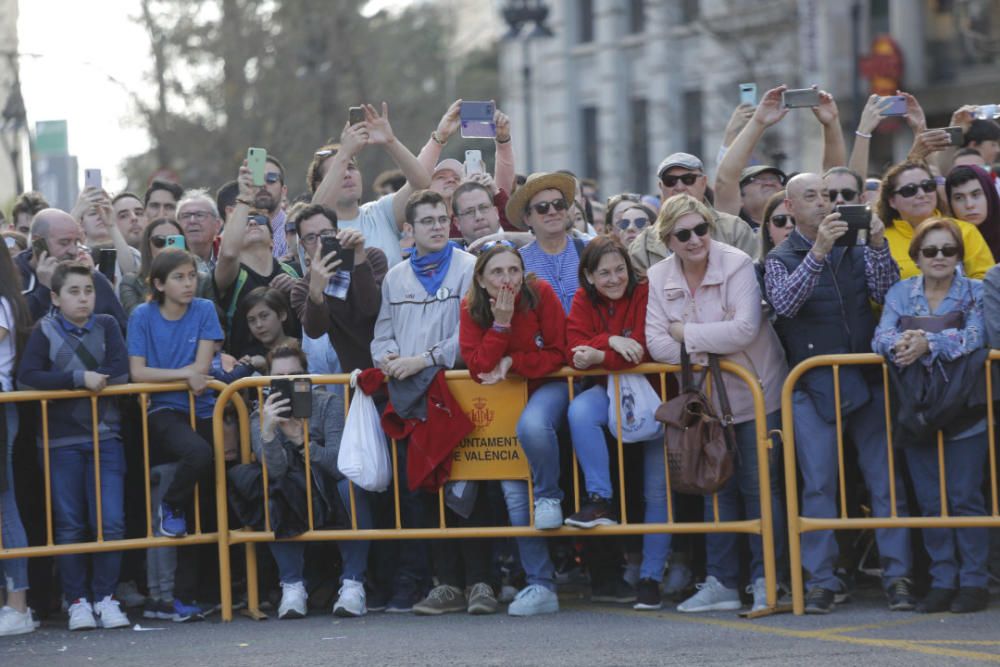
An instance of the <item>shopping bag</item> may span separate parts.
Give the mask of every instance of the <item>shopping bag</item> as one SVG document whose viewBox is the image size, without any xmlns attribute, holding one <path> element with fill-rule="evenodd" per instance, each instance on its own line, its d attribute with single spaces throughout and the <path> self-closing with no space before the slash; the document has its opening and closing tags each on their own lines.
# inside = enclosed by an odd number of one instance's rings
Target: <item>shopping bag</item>
<svg viewBox="0 0 1000 667">
<path fill-rule="evenodd" d="M 337 460 L 338 468 L 342 474 L 358 486 L 366 490 L 376 492 L 386 490 L 391 482 L 392 466 L 385 437 L 381 427 L 380 416 L 372 398 L 355 385 L 359 370 L 352 373 L 350 384 L 354 392 L 346 419 Z"/>
<path fill-rule="evenodd" d="M 618 375 L 620 390 L 621 437 L 623 442 L 641 442 L 663 437 L 665 427 L 655 419 L 655 413 L 660 404 L 660 398 L 643 375 L 635 374 Z M 614 376 L 608 376 L 607 393 L 609 401 L 608 416 L 608 426 L 611 433 L 615 435 L 618 421 Z"/>
</svg>

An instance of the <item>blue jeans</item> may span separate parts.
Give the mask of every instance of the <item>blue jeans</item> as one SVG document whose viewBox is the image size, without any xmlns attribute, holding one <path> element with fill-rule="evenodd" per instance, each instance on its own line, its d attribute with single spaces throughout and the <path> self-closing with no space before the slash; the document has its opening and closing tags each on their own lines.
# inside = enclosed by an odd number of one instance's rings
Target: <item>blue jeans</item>
<svg viewBox="0 0 1000 667">
<path fill-rule="evenodd" d="M 799 470 L 802 476 L 801 511 L 803 516 L 815 518 L 834 518 L 838 516 L 836 497 L 838 492 L 838 464 L 836 440 L 836 425 L 826 422 L 817 412 L 812 400 L 803 391 L 795 391 L 793 397 L 795 445 Z M 856 447 L 859 467 L 869 491 L 873 517 L 886 517 L 890 515 L 889 477 L 883 391 L 880 386 L 872 386 L 872 400 L 843 419 L 844 434 L 850 437 Z M 834 562 L 839 550 L 833 531 L 810 531 L 801 535 L 802 563 L 808 574 L 806 587 L 842 591 L 845 585 L 834 575 Z M 885 588 L 897 578 L 910 576 L 911 562 L 909 529 L 876 529 L 875 533 Z M 900 462 L 895 460 L 896 511 L 898 516 L 907 516 L 906 492 L 899 473 Z"/>
<path fill-rule="evenodd" d="M 718 493 L 719 521 L 751 520 L 760 518 L 761 512 L 759 477 L 759 465 L 756 446 L 756 420 L 749 420 L 735 425 L 735 435 L 739 454 L 733 476 Z M 708 533 L 706 537 L 707 574 L 716 577 L 726 588 L 736 588 L 739 583 L 739 549 L 742 533 Z M 779 449 L 769 451 L 770 488 L 775 540 L 775 558 L 778 563 L 783 562 L 785 551 L 785 513 L 778 481 L 778 462 L 781 458 Z M 762 538 L 757 535 L 749 535 L 751 555 L 750 572 L 751 581 L 764 576 Z M 704 501 L 704 521 L 714 521 L 713 497 L 707 494 Z M 766 424 L 768 430 L 781 428 L 780 410 L 768 414 Z"/>
<path fill-rule="evenodd" d="M 2 464 L 6 466 L 7 490 L 0 494 L 0 538 L 4 549 L 24 548 L 28 546 L 27 536 L 16 504 L 13 467 L 12 463 L 14 442 L 18 429 L 18 416 L 15 403 L 7 403 L 3 408 L 6 414 L 7 457 Z M 0 560 L 0 573 L 3 577 L 8 592 L 18 592 L 28 589 L 27 558 L 22 558 Z"/>
<path fill-rule="evenodd" d="M 532 585 L 540 585 L 555 592 L 555 568 L 549 556 L 547 543 L 544 538 L 530 537 L 516 537 L 521 562 L 526 574 L 527 584 Z M 530 526 L 528 483 L 524 481 L 513 480 L 504 480 L 501 484 L 511 526 Z"/>
<path fill-rule="evenodd" d="M 923 528 L 922 533 L 925 548 L 931 560 L 930 569 L 933 587 L 948 589 L 963 587 L 985 588 L 987 584 L 986 564 L 989 550 L 988 528 Z M 987 512 L 982 490 L 982 483 L 988 467 L 988 434 L 984 432 L 959 439 L 947 439 L 944 446 L 945 480 L 949 516 L 984 516 Z M 936 445 L 929 447 L 912 446 L 904 450 L 919 505 L 924 516 L 939 516 L 941 508 L 939 480 L 938 449 Z"/>
<path fill-rule="evenodd" d="M 644 456 L 644 498 L 645 504 L 644 523 L 665 523 L 668 517 L 666 501 L 667 488 L 665 468 L 665 443 L 662 437 L 642 443 Z M 640 568 L 640 578 L 651 579 L 658 582 L 662 580 L 664 570 L 670 551 L 672 536 L 667 533 L 643 534 L 642 562 Z"/>
<path fill-rule="evenodd" d="M 539 387 L 532 393 L 522 413 L 517 425 L 517 436 L 531 467 L 535 498 L 550 498 L 562 501 L 563 494 L 559 486 L 560 458 L 557 431 L 565 421 L 569 404 L 568 388 L 563 380 L 549 382 Z"/>
<path fill-rule="evenodd" d="M 307 542 L 270 542 L 269 546 L 278 568 L 280 582 L 286 584 L 303 582 L 304 556 Z M 364 582 L 365 578 L 370 540 L 343 540 L 336 542 L 343 562 L 343 569 L 340 581 L 347 579 Z M 354 491 L 358 530 L 373 528 L 373 523 L 369 496 L 367 491 L 355 485 Z M 350 513 L 349 480 L 343 479 L 337 483 L 338 492 L 346 510 Z"/>
</svg>

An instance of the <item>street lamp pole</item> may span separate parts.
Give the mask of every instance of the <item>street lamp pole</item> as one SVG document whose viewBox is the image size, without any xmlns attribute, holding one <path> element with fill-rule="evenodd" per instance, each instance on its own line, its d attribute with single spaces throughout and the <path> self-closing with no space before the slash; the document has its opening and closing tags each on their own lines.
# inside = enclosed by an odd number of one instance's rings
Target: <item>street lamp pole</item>
<svg viewBox="0 0 1000 667">
<path fill-rule="evenodd" d="M 549 13 L 549 9 L 544 0 L 508 0 L 502 14 L 509 27 L 504 39 L 510 41 L 520 39 L 522 46 L 522 65 L 521 69 L 524 110 L 525 155 L 524 161 L 527 174 L 533 173 L 533 157 L 534 153 L 531 92 L 532 88 L 532 72 L 529 41 L 533 39 L 553 36 L 552 32 L 545 23 Z M 534 23 L 534 28 L 524 36 L 520 35 L 521 27 Z"/>
<path fill-rule="evenodd" d="M 522 39 L 522 75 L 524 112 L 525 144 L 525 167 L 527 175 L 533 173 L 533 135 L 531 92 L 532 87 L 531 76 L 531 64 L 529 54 L 529 39 Z"/>
</svg>

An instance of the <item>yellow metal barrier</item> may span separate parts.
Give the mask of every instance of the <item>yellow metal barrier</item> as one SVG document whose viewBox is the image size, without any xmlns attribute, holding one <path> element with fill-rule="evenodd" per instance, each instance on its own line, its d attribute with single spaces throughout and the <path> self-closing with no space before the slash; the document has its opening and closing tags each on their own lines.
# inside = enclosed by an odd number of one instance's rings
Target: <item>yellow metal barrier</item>
<svg viewBox="0 0 1000 667">
<path fill-rule="evenodd" d="M 820 355 L 803 361 L 790 371 L 783 387 L 782 398 L 782 421 L 789 538 L 789 552 L 794 614 L 804 614 L 804 599 L 801 542 L 801 534 L 809 531 L 891 528 L 941 528 L 1000 527 L 1000 514 L 998 508 L 997 457 L 995 434 L 992 384 L 990 370 L 992 362 L 1000 361 L 1000 351 L 994 349 L 985 363 L 987 394 L 986 415 L 989 441 L 988 454 L 991 496 L 991 515 L 954 517 L 948 515 L 946 495 L 943 434 L 939 431 L 937 439 L 939 466 L 939 491 L 941 495 L 941 515 L 932 517 L 901 517 L 897 515 L 895 478 L 896 460 L 892 436 L 892 417 L 890 413 L 888 368 L 883 357 L 873 354 Z M 843 427 L 840 411 L 840 366 L 877 365 L 881 367 L 885 403 L 886 437 L 891 511 L 889 517 L 854 518 L 848 517 L 845 485 Z M 836 518 L 815 518 L 800 516 L 794 431 L 793 398 L 796 382 L 809 370 L 826 367 L 833 368 L 837 440 L 840 516 Z"/>
<path fill-rule="evenodd" d="M 435 528 L 402 528 L 399 500 L 397 442 L 390 441 L 393 469 L 392 491 L 395 511 L 395 527 L 391 529 L 358 529 L 354 485 L 349 485 L 351 529 L 320 530 L 313 525 L 311 495 L 307 497 L 309 530 L 285 541 L 373 540 L 396 539 L 583 536 L 661 533 L 709 533 L 732 532 L 761 535 L 768 604 L 772 610 L 776 608 L 776 571 L 768 458 L 771 442 L 767 428 L 763 394 L 758 379 L 741 366 L 723 361 L 722 370 L 737 376 L 749 387 L 754 399 L 761 508 L 761 519 L 720 522 L 718 510 L 718 498 L 714 497 L 714 516 L 712 521 L 681 523 L 674 522 L 668 470 L 664 471 L 667 476 L 667 522 L 659 524 L 628 523 L 626 512 L 626 490 L 623 465 L 623 446 L 619 418 L 616 436 L 621 496 L 621 524 L 582 531 L 567 527 L 541 532 L 530 526 L 446 527 L 443 491 L 439 493 L 439 526 Z M 268 494 L 266 464 L 262 461 L 266 530 L 230 529 L 224 506 L 225 466 L 220 456 L 224 439 L 222 413 L 229 400 L 241 390 L 257 390 L 258 401 L 263 401 L 262 388 L 270 383 L 270 377 L 244 378 L 228 386 L 218 397 L 214 418 L 218 502 L 220 574 L 229 572 L 229 544 L 246 544 L 248 600 L 250 615 L 259 615 L 254 543 L 275 541 L 267 508 Z M 486 421 L 482 410 L 491 411 L 490 407 L 474 404 L 478 397 L 494 391 L 507 391 L 504 401 L 518 395 L 520 399 L 513 413 L 519 415 L 527 400 L 527 389 L 524 379 L 513 378 L 489 388 L 473 383 L 467 371 L 447 371 L 446 376 L 453 393 L 467 411 L 472 404 L 472 423 Z M 460 462 L 452 468 L 452 480 L 473 479 L 525 479 L 531 494 L 530 473 L 525 456 L 518 446 L 520 464 L 506 461 L 491 472 L 484 472 L 481 466 L 470 470 Z M 679 371 L 679 367 L 660 364 L 647 364 L 631 369 L 627 373 L 658 374 L 661 379 L 661 398 L 666 398 L 666 374 Z M 566 379 L 571 399 L 573 395 L 573 381 L 583 376 L 610 375 L 605 371 L 581 371 L 565 368 L 547 377 Z M 349 409 L 348 375 L 312 376 L 313 385 L 345 385 L 343 399 L 346 413 Z M 241 462 L 252 462 L 245 411 L 241 413 Z M 308 424 L 303 423 L 307 495 L 311 493 Z M 222 586 L 222 618 L 227 621 L 232 619 L 231 592 L 228 586 Z M 579 470 L 574 457 L 574 506 L 579 509 Z M 612 373 L 617 399 L 620 389 L 618 374 Z M 471 397 L 461 391 L 462 386 L 476 388 Z"/>
</svg>

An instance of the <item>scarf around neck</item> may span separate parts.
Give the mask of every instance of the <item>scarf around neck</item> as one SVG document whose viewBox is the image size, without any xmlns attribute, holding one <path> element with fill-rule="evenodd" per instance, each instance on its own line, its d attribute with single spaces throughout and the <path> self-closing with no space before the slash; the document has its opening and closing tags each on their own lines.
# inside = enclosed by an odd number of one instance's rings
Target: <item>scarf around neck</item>
<svg viewBox="0 0 1000 667">
<path fill-rule="evenodd" d="M 452 244 L 448 243 L 442 250 L 419 257 L 415 250 L 409 259 L 412 270 L 430 296 L 435 296 L 442 285 L 447 274 L 454 249 Z"/>
</svg>

